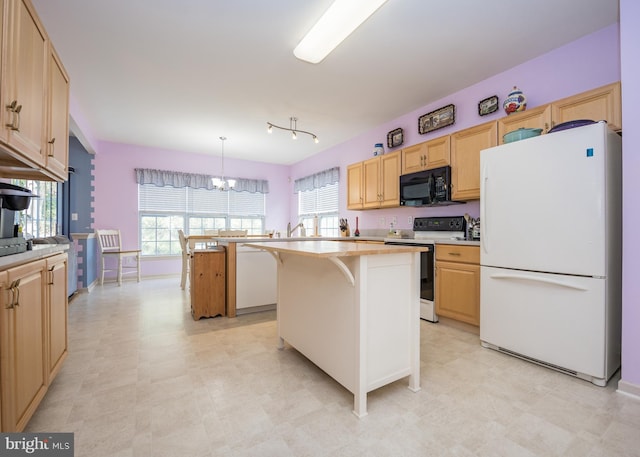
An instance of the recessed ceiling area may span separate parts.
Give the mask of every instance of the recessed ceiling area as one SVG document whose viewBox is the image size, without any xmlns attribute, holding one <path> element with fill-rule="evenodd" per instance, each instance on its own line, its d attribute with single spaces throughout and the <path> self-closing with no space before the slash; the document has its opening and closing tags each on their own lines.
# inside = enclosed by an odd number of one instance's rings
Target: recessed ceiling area
<svg viewBox="0 0 640 457">
<path fill-rule="evenodd" d="M 293 164 L 445 96 L 618 21 L 618 0 L 540 0 L 517 3 L 511 0 L 461 1 L 389 0 L 318 65 L 304 62 L 294 56 L 293 49 L 333 1 L 272 0 L 268 2 L 249 0 L 32 0 L 34 5 L 71 78 L 71 91 L 74 102 L 96 139 L 179 151 L 219 155 L 220 136 L 226 136 L 225 157 L 280 164 Z M 297 117 L 297 127 L 318 135 L 318 145 L 306 134 L 293 141 L 287 131 L 267 135 L 267 122 L 287 126 L 291 117 Z"/>
</svg>

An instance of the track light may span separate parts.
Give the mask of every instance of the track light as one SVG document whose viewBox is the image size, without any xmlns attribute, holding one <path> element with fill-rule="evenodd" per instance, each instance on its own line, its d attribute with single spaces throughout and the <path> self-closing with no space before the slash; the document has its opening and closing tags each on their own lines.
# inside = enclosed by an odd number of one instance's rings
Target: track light
<svg viewBox="0 0 640 457">
<path fill-rule="evenodd" d="M 268 133 L 272 133 L 272 129 L 275 128 L 291 132 L 293 140 L 297 139 L 297 134 L 302 133 L 306 134 L 312 137 L 315 144 L 319 143 L 318 137 L 314 134 L 310 132 L 302 130 L 297 129 L 297 117 L 290 117 L 290 128 L 280 126 L 267 122 L 268 127 L 267 130 Z"/>
</svg>

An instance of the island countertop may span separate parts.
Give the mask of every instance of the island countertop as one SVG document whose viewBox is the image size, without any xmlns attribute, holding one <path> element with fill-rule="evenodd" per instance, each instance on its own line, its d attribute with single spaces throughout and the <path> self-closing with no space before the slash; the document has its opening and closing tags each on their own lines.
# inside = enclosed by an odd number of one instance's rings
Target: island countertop
<svg viewBox="0 0 640 457">
<path fill-rule="evenodd" d="M 428 247 L 424 246 L 389 245 L 365 243 L 356 243 L 348 241 L 313 241 L 284 241 L 243 243 L 244 246 L 275 252 L 282 252 L 320 258 L 327 257 L 342 257 L 400 253 L 428 251 Z"/>
</svg>

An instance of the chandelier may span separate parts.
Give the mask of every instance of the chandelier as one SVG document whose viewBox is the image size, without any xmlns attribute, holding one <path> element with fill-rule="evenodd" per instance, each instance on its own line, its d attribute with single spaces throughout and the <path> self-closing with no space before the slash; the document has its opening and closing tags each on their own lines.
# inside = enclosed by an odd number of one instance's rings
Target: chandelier
<svg viewBox="0 0 640 457">
<path fill-rule="evenodd" d="M 312 137 L 313 141 L 317 144 L 319 142 L 318 137 L 314 134 L 310 132 L 302 130 L 297 129 L 297 117 L 290 117 L 290 127 L 288 128 L 280 126 L 267 122 L 268 127 L 267 132 L 272 134 L 272 129 L 275 128 L 292 132 L 292 139 L 297 139 L 297 134 L 300 133 L 306 134 Z"/>
<path fill-rule="evenodd" d="M 222 143 L 221 150 L 221 177 L 213 177 L 212 181 L 214 188 L 218 189 L 222 191 L 232 189 L 236 183 L 235 179 L 225 179 L 224 174 L 224 143 L 227 138 L 221 135 L 220 139 Z"/>
</svg>

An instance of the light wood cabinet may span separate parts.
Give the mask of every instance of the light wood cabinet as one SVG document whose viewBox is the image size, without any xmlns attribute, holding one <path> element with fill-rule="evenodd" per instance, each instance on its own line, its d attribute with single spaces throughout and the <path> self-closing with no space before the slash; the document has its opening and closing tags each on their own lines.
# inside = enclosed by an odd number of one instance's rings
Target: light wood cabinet
<svg viewBox="0 0 640 457">
<path fill-rule="evenodd" d="M 480 282 L 479 247 L 475 246 L 451 245 L 444 245 L 438 244 L 435 249 L 436 265 L 436 274 L 435 297 L 436 313 L 440 316 L 446 317 L 477 326 L 480 324 Z"/>
<path fill-rule="evenodd" d="M 44 396 L 47 389 L 48 376 L 46 370 L 46 335 L 45 272 L 46 261 L 40 260 L 6 270 L 0 296 L 0 383 L 2 402 L 2 432 L 17 432 L 22 431 Z"/>
<path fill-rule="evenodd" d="M 54 49 L 51 46 L 49 60 L 49 84 L 48 109 L 48 117 L 46 141 L 46 151 L 47 159 L 46 166 L 49 171 L 62 180 L 67 180 L 68 152 L 69 122 L 69 78 L 61 62 Z"/>
<path fill-rule="evenodd" d="M 547 104 L 542 106 L 509 115 L 498 120 L 498 144 L 504 144 L 503 136 L 506 134 L 521 128 L 539 128 L 543 130 L 543 134 L 548 132 L 552 125 L 551 113 L 552 111 L 551 104 Z"/>
<path fill-rule="evenodd" d="M 480 151 L 497 145 L 497 122 L 493 121 L 451 134 L 451 156 L 452 200 L 472 200 L 480 198 Z"/>
<path fill-rule="evenodd" d="M 1 0 L 0 11 L 2 15 L 1 71 L 0 88 L 0 171 L 4 177 L 62 181 L 67 179 L 68 151 L 69 79 L 42 25 L 30 0 Z"/>
<path fill-rule="evenodd" d="M 363 162 L 357 162 L 359 163 L 352 164 L 347 167 L 347 209 L 363 209 L 363 181 L 362 177 L 363 173 Z"/>
<path fill-rule="evenodd" d="M 66 359 L 68 346 L 68 313 L 67 272 L 68 266 L 67 262 L 68 258 L 67 254 L 59 254 L 46 259 L 47 280 L 46 291 L 47 314 L 46 319 L 47 324 L 46 329 L 46 333 L 48 345 L 47 364 L 47 376 L 49 381 L 53 379 L 60 369 L 64 360 Z"/>
<path fill-rule="evenodd" d="M 362 175 L 362 179 L 363 209 L 381 208 L 388 207 L 399 207 L 399 183 L 401 156 L 399 150 L 395 152 L 372 158 L 363 162 Z"/>
<path fill-rule="evenodd" d="M 552 103 L 552 121 L 554 126 L 568 121 L 584 119 L 599 121 L 600 120 L 606 120 L 610 128 L 616 131 L 622 130 L 621 89 L 620 81 L 612 84 L 607 85 L 588 91 L 556 101 Z"/>
<path fill-rule="evenodd" d="M 191 311 L 193 319 L 197 320 L 203 317 L 225 316 L 226 286 L 225 272 L 226 270 L 226 261 L 224 248 L 216 248 L 218 249 L 198 250 L 194 251 L 191 255 L 190 275 Z"/>
<path fill-rule="evenodd" d="M 8 146 L 22 155 L 29 164 L 42 168 L 46 163 L 43 149 L 45 134 L 45 97 L 47 90 L 46 68 L 48 55 L 48 38 L 30 2 L 25 0 L 5 0 L 8 7 L 4 9 L 8 16 L 4 59 L 5 65 L 2 86 L 4 104 L 2 111 L 2 126 L 6 131 L 6 141 Z"/>
<path fill-rule="evenodd" d="M 450 164 L 450 136 L 447 135 L 411 146 L 402 149 L 402 170 L 401 174 L 407 174 L 424 170 L 445 166 Z"/>
</svg>

